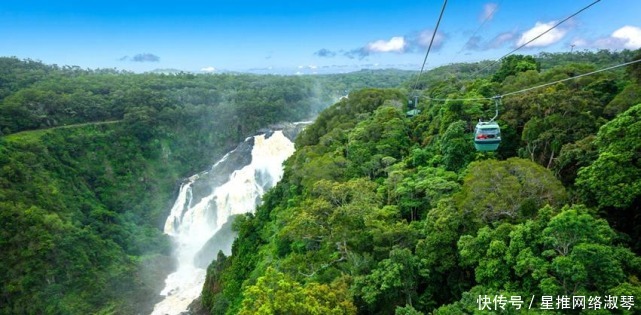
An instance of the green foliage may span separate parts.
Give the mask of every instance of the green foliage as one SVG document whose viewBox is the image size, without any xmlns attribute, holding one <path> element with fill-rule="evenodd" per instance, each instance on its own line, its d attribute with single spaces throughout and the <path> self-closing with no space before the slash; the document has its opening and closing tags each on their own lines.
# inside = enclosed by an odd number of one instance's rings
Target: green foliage
<svg viewBox="0 0 641 315">
<path fill-rule="evenodd" d="M 557 175 L 564 184 L 567 185 L 574 183 L 579 169 L 588 166 L 596 159 L 598 154 L 594 142 L 595 138 L 594 134 L 576 142 L 563 145 L 560 152 L 557 161 L 554 165 L 554 170 Z"/>
<path fill-rule="evenodd" d="M 580 171 L 577 180 L 577 186 L 581 188 L 586 200 L 593 201 L 600 207 L 611 207 L 625 208 L 641 196 L 641 170 L 639 166 L 641 162 L 639 155 L 641 148 L 641 143 L 637 140 L 641 138 L 641 104 L 633 107 L 602 127 L 599 131 L 596 141 L 597 149 L 599 153 L 598 157 L 594 163 Z"/>
<path fill-rule="evenodd" d="M 162 286 L 164 277 L 172 268 L 169 240 L 161 231 L 178 181 L 184 177 L 204 169 L 239 141 L 270 124 L 308 118 L 355 86 L 397 86 L 409 73 L 392 71 L 309 77 L 290 77 L 225 74 L 221 75 L 194 75 L 182 73 L 174 75 L 121 73 L 110 70 L 84 70 L 74 67 L 49 66 L 38 62 L 0 57 L 0 238 L 0 284 L 0 314 L 51 314 L 128 313 L 149 312 Z M 220 309 L 226 309 L 237 296 L 217 300 L 213 297 L 205 299 Z M 250 271 L 255 265 L 251 261 L 237 268 Z M 231 260 L 221 261 L 219 271 L 232 265 Z M 223 271 L 209 283 L 223 283 Z"/>
<path fill-rule="evenodd" d="M 532 56 L 516 55 L 510 55 L 502 60 L 501 65 L 498 71 L 492 76 L 492 81 L 496 82 L 500 82 L 504 81 L 506 77 L 530 70 L 540 71 L 540 65 Z"/>
<path fill-rule="evenodd" d="M 463 294 L 460 301 L 446 307 L 442 307 L 437 313 L 447 314 L 454 309 L 462 309 L 474 310 L 476 304 L 468 298 L 486 294 L 521 295 L 532 295 L 601 296 L 616 289 L 628 280 L 627 275 L 636 275 L 629 278 L 634 280 L 639 271 L 639 258 L 627 249 L 615 243 L 614 232 L 603 219 L 597 219 L 582 206 L 566 206 L 560 212 L 550 207 L 541 208 L 536 217 L 515 225 L 506 223 L 496 228 L 485 227 L 480 229 L 475 237 L 468 235 L 461 238 L 458 245 L 463 265 L 475 266 L 475 273 L 478 286 Z M 626 292 L 636 292 L 638 287 L 629 285 Z"/>
<path fill-rule="evenodd" d="M 504 140 L 495 154 L 478 154 L 472 149 L 471 128 L 478 118 L 493 116 L 493 102 L 435 101 L 430 98 L 473 98 L 488 97 L 574 76 L 630 59 L 634 53 L 599 51 L 507 57 L 493 76 L 480 73 L 490 62 L 447 65 L 426 73 L 420 80 L 419 114 L 409 119 L 404 115 L 407 93 L 400 89 L 351 89 L 368 85 L 395 87 L 408 73 L 382 72 L 310 77 L 231 75 L 141 75 L 54 67 L 0 58 L 11 70 L 0 73 L 0 131 L 7 135 L 0 140 L 0 229 L 2 293 L 0 303 L 3 313 L 137 313 L 132 301 L 151 301 L 154 285 L 143 265 L 166 270 L 169 246 L 159 231 L 176 180 L 210 163 L 238 141 L 270 123 L 307 117 L 351 90 L 348 96 L 327 109 L 296 140 L 297 152 L 286 162 L 284 179 L 266 195 L 255 213 L 239 217 L 234 226 L 238 233 L 230 258 L 220 254 L 210 266 L 202 297 L 204 308 L 214 314 L 286 313 L 453 314 L 478 312 L 478 295 L 640 295 L 641 260 L 625 244 L 639 248 L 638 196 L 634 187 L 638 169 L 638 118 L 636 68 L 601 73 L 503 98 L 499 119 Z M 597 211 L 579 205 L 563 206 L 569 199 L 597 207 Z"/>
<path fill-rule="evenodd" d="M 397 307 L 394 314 L 397 315 L 420 315 L 425 314 L 415 309 L 410 305 L 408 305 L 404 307 Z"/>
<path fill-rule="evenodd" d="M 366 89 L 352 92 L 346 98 L 342 98 L 339 102 L 324 111 L 315 119 L 315 123 L 304 130 L 298 137 L 296 141 L 297 147 L 300 147 L 318 144 L 321 137 L 338 128 L 344 130 L 351 128 L 361 119 L 366 117 L 377 108 L 384 104 L 386 100 L 396 100 L 396 104 L 403 104 L 407 103 L 405 97 L 397 90 Z"/>
<path fill-rule="evenodd" d="M 634 106 L 600 128 L 594 144 L 596 151 L 593 163 L 585 166 L 579 170 L 576 182 L 579 196 L 587 203 L 600 209 L 613 226 L 617 226 L 619 230 L 629 235 L 636 250 L 641 249 L 640 229 L 641 219 L 638 215 L 641 196 L 641 158 L 639 154 L 641 150 L 641 145 L 638 140 L 641 136 L 641 104 Z"/>
<path fill-rule="evenodd" d="M 185 73 L 170 75 L 147 73 L 143 74 L 119 73 L 112 70 L 83 70 L 77 68 L 50 66 L 31 61 L 21 61 L 15 58 L 0 58 L 0 106 L 0 132 L 4 135 L 20 131 L 99 121 L 130 119 L 138 120 L 138 126 L 131 126 L 144 138 L 151 129 L 166 129 L 166 125 L 154 126 L 155 120 L 166 117 L 176 123 L 195 126 L 206 131 L 212 131 L 236 144 L 243 136 L 268 125 L 286 120 L 300 120 L 309 118 L 352 89 L 370 87 L 395 87 L 410 76 L 411 72 L 389 70 L 357 72 L 350 74 L 311 76 L 264 76 L 241 74 L 196 75 Z"/>
<path fill-rule="evenodd" d="M 470 98 L 487 97 L 589 72 L 630 55 L 628 51 L 619 53 L 589 53 L 559 54 L 560 63 L 551 55 L 543 54 L 540 59 L 518 56 L 506 60 L 494 79 L 478 73 L 485 63 L 449 65 L 428 72 L 419 84 L 428 88 L 419 99 L 420 114 L 408 119 L 402 116 L 401 104 L 406 104 L 406 96 L 395 90 L 357 90 L 328 109 L 297 139 L 297 153 L 286 163 L 285 176 L 255 216 L 247 216 L 248 231 L 240 233 L 234 248 L 248 248 L 233 253 L 231 266 L 222 270 L 222 294 L 231 301 L 226 313 L 235 314 L 243 307 L 249 308 L 264 293 L 256 291 L 259 278 L 272 276 L 270 267 L 282 273 L 282 288 L 274 288 L 292 301 L 300 301 L 294 294 L 310 284 L 329 285 L 345 277 L 353 303 L 361 314 L 455 314 L 479 312 L 477 298 L 482 294 L 510 296 L 636 294 L 639 289 L 640 258 L 625 246 L 627 240 L 635 241 L 634 227 L 641 226 L 628 216 L 612 216 L 611 205 L 599 207 L 604 218 L 597 217 L 594 211 L 581 205 L 563 206 L 570 198 L 598 203 L 583 192 L 600 179 L 596 176 L 586 179 L 606 150 L 619 155 L 636 150 L 635 117 L 632 110 L 607 123 L 614 111 L 604 111 L 605 106 L 617 101 L 617 108 L 626 108 L 623 90 L 635 90 L 623 71 L 584 77 L 536 91 L 504 97 L 499 118 L 503 134 L 501 149 L 494 154 L 476 154 L 471 145 L 472 122 L 491 113 L 492 102 L 435 101 L 428 98 Z M 615 179 L 634 175 L 639 166 L 628 160 L 618 160 L 627 173 L 611 168 L 602 174 Z M 635 195 L 622 207 L 631 214 L 637 210 Z M 515 308 L 507 308 L 505 314 L 520 313 Z M 610 195 L 610 199 L 620 202 L 629 200 Z M 236 266 L 247 266 L 241 273 Z"/>
<path fill-rule="evenodd" d="M 581 51 L 577 50 L 571 52 L 559 53 L 551 53 L 543 52 L 538 55 L 536 59 L 541 63 L 541 69 L 546 70 L 561 65 L 572 63 L 577 63 L 592 64 L 600 68 L 631 61 L 638 52 L 625 49 L 617 52 L 605 49 L 600 50 L 595 52 L 586 50 Z"/>
<path fill-rule="evenodd" d="M 416 255 L 420 258 L 422 267 L 429 271 L 429 282 L 422 294 L 420 301 L 425 310 L 432 309 L 439 305 L 455 299 L 470 286 L 470 270 L 459 266 L 459 255 L 456 249 L 456 245 L 460 237 L 466 233 L 475 230 L 470 216 L 456 208 L 454 202 L 450 199 L 444 199 L 434 208 L 428 214 L 424 223 L 424 238 L 419 240 L 416 245 Z"/>
<path fill-rule="evenodd" d="M 420 268 L 419 260 L 409 249 L 392 249 L 389 254 L 389 258 L 380 261 L 374 269 L 366 276 L 357 278 L 355 281 L 356 288 L 361 291 L 362 297 L 367 304 L 376 305 L 375 309 L 381 310 L 385 310 L 394 305 L 398 305 L 404 303 L 411 306 L 412 300 L 416 298 Z"/>
<path fill-rule="evenodd" d="M 531 216 L 533 212 L 540 207 L 547 204 L 555 205 L 564 202 L 566 198 L 565 190 L 561 183 L 546 169 L 536 164 L 526 160 L 515 158 L 511 158 L 505 161 L 486 160 L 469 164 L 462 189 L 458 197 L 460 208 L 473 213 L 476 218 L 485 224 L 495 223 L 504 220 L 515 222 Z"/>
<path fill-rule="evenodd" d="M 222 273 L 224 269 L 229 267 L 230 260 L 220 250 L 216 259 L 211 263 L 207 269 L 207 274 L 203 289 L 203 294 L 201 296 L 202 304 L 211 306 L 209 310 L 213 313 L 220 314 L 225 312 L 229 305 L 229 301 L 221 294 L 222 290 Z"/>
<path fill-rule="evenodd" d="M 258 279 L 256 284 L 247 288 L 245 294 L 247 298 L 243 302 L 239 315 L 262 314 L 356 314 L 356 310 L 349 296 L 346 283 L 340 279 L 330 285 L 314 283 L 309 283 L 303 286 L 299 283 L 290 279 L 286 275 L 269 267 L 263 276 Z"/>
<path fill-rule="evenodd" d="M 466 122 L 460 120 L 449 125 L 447 129 L 444 133 L 441 142 L 441 150 L 443 157 L 443 163 L 448 170 L 459 171 L 471 161 L 473 157 L 472 153 L 474 152 L 473 144 L 469 136 L 466 132 Z"/>
<path fill-rule="evenodd" d="M 346 148 L 346 158 L 352 162 L 353 172 L 354 176 L 367 176 L 372 179 L 379 177 L 384 174 L 385 168 L 403 157 L 407 154 L 406 149 L 409 143 L 407 127 L 403 112 L 397 108 L 390 106 L 383 106 L 375 110 L 372 117 L 359 123 L 349 133 Z"/>
<path fill-rule="evenodd" d="M 555 295 L 597 295 L 601 292 L 606 292 L 626 279 L 625 272 L 639 273 L 639 259 L 627 249 L 617 246 L 614 242 L 614 232 L 603 219 L 596 219 L 581 205 L 563 208 L 560 213 L 549 217 L 551 208 L 543 209 L 537 218 L 517 225 L 504 224 L 494 229 L 484 228 L 479 231 L 476 237 L 466 236 L 459 241 L 459 251 L 465 264 L 479 264 L 476 268 L 476 281 L 491 290 L 508 290 L 516 288 L 527 288 L 532 294 Z"/>
<path fill-rule="evenodd" d="M 420 166 L 415 169 L 407 170 L 395 170 L 390 172 L 385 183 L 388 188 L 387 196 L 389 204 L 394 204 L 398 206 L 402 216 L 409 221 L 412 221 L 423 217 L 426 211 L 436 206 L 441 199 L 459 190 L 456 173 L 447 171 L 441 168 L 436 168 L 428 166 Z"/>
<path fill-rule="evenodd" d="M 139 283 L 142 276 L 138 268 L 138 258 L 147 255 L 158 261 L 169 252 L 169 244 L 157 229 L 149 225 L 144 225 L 144 214 L 133 210 L 125 213 L 122 208 L 109 210 L 90 188 L 82 168 L 88 166 L 84 149 L 70 142 L 65 145 L 76 150 L 74 158 L 63 148 L 64 142 L 57 138 L 55 133 L 43 135 L 39 141 L 18 143 L 3 141 L 1 162 L 2 182 L 0 188 L 1 241 L 2 245 L 2 296 L 6 299 L 2 304 L 2 312 L 15 313 L 36 313 L 45 310 L 50 313 L 89 313 L 116 305 L 119 310 L 132 311 L 139 306 L 134 305 L 135 299 L 150 299 L 158 288 Z M 156 201 L 164 204 L 171 197 L 167 194 L 166 199 Z M 149 206 L 155 205 L 148 199 L 142 201 Z M 164 272 L 169 268 L 160 266 L 157 271 Z M 105 158 L 94 151 L 94 156 Z M 131 190 L 133 195 L 141 190 Z"/>
<path fill-rule="evenodd" d="M 628 109 L 636 104 L 641 103 L 641 86 L 637 83 L 630 83 L 619 93 L 610 101 L 604 109 L 604 114 L 610 119 L 614 118 L 619 114 L 624 112 Z"/>
</svg>

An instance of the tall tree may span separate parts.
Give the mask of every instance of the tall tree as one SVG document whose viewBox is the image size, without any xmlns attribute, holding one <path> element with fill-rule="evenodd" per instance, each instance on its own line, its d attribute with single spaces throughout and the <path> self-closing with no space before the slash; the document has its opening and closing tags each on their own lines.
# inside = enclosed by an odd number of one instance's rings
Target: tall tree
<svg viewBox="0 0 641 315">
<path fill-rule="evenodd" d="M 499 161 L 489 160 L 471 163 L 468 168 L 462 189 L 458 197 L 460 207 L 464 210 L 475 214 L 481 224 L 489 224 L 503 220 L 517 222 L 534 214 L 537 209 L 546 204 L 559 204 L 565 201 L 566 195 L 564 187 L 553 175 L 550 171 L 532 162 L 516 158 L 511 158 L 505 161 Z"/>
<path fill-rule="evenodd" d="M 493 76 L 491 81 L 498 82 L 502 82 L 507 76 L 514 75 L 520 72 L 524 72 L 529 70 L 533 70 L 540 71 L 540 65 L 532 56 L 516 55 L 511 55 L 501 60 L 501 66 Z"/>
</svg>

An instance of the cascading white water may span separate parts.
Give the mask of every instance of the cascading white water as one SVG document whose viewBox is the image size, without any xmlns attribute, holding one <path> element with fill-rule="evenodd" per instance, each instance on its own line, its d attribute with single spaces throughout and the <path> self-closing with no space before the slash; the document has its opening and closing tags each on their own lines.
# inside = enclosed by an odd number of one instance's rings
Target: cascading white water
<svg viewBox="0 0 641 315">
<path fill-rule="evenodd" d="M 166 286 L 160 294 L 166 297 L 155 306 L 152 315 L 179 314 L 187 310 L 190 303 L 200 295 L 205 280 L 206 270 L 198 266 L 194 260 L 205 244 L 228 220 L 231 215 L 253 212 L 265 190 L 275 185 L 283 176 L 282 164 L 294 151 L 294 144 L 280 131 L 276 131 L 269 137 L 259 135 L 254 137 L 251 153 L 251 163 L 233 172 L 222 185 L 212 184 L 211 193 L 198 200 L 194 198 L 193 185 L 209 173 L 191 176 L 181 187 L 175 203 L 167 219 L 164 231 L 174 239 L 177 245 L 175 255 L 178 261 L 178 269 L 165 279 Z M 228 158 L 228 153 L 217 165 Z M 211 172 L 217 171 L 215 164 Z"/>
</svg>

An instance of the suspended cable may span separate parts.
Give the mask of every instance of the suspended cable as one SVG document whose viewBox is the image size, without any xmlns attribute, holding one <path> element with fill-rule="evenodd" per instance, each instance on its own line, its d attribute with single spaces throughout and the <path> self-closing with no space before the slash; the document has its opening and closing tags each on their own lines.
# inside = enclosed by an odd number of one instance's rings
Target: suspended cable
<svg viewBox="0 0 641 315">
<path fill-rule="evenodd" d="M 434 98 L 428 97 L 425 99 L 435 101 L 480 101 L 493 99 L 491 98 L 486 97 L 472 98 Z"/>
<path fill-rule="evenodd" d="M 459 55 L 472 40 L 479 31 L 485 24 L 493 16 L 496 11 L 500 6 L 502 2 L 502 0 L 493 8 L 487 15 L 486 15 L 482 22 L 479 26 L 473 33 L 470 37 L 466 42 L 456 54 L 457 55 Z"/>
<path fill-rule="evenodd" d="M 429 100 L 438 101 L 475 101 L 490 100 L 504 97 L 522 93 L 541 88 L 568 81 L 591 75 L 598 73 L 633 64 L 641 62 L 641 59 L 636 60 L 620 64 L 597 70 L 590 72 L 559 80 L 535 86 L 511 92 L 506 93 L 492 97 L 470 98 L 447 98 L 443 99 L 437 98 L 428 98 Z"/>
<path fill-rule="evenodd" d="M 479 70 L 474 74 L 476 74 L 485 70 L 493 66 L 500 61 L 506 57 L 523 48 L 534 41 L 551 31 L 562 24 L 591 7 L 602 0 L 595 0 L 595 1 L 586 6 L 573 14 L 564 19 L 545 31 L 535 37 L 527 42 L 519 46 L 508 53 L 504 55 L 489 65 Z"/>
<path fill-rule="evenodd" d="M 500 95 L 501 97 L 506 96 L 527 92 L 532 90 L 541 88 L 545 87 L 559 83 L 583 77 L 610 70 L 624 66 L 630 65 L 636 63 L 641 62 L 641 59 L 636 60 L 613 66 L 598 70 L 583 74 L 578 75 L 568 78 L 563 79 L 548 83 L 512 92 L 507 93 Z"/>
<path fill-rule="evenodd" d="M 417 79 L 413 89 L 415 90 L 417 89 L 419 80 L 424 70 L 425 65 L 432 46 L 437 33 L 438 28 L 442 19 L 443 14 L 447 4 L 447 0 L 444 0 L 444 2 L 438 19 L 429 44 L 423 63 L 419 73 L 417 76 Z"/>
</svg>

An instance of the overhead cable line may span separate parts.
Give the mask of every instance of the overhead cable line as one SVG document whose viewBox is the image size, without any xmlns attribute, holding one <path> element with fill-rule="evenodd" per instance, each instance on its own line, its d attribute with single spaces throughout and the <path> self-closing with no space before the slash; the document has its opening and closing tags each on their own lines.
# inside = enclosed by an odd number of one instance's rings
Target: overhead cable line
<svg viewBox="0 0 641 315">
<path fill-rule="evenodd" d="M 545 87 L 559 83 L 572 80 L 602 72 L 629 65 L 641 62 L 641 59 L 636 60 L 617 65 L 598 70 L 578 75 L 568 78 L 563 79 L 548 83 L 516 91 L 503 94 L 501 97 L 506 96 L 527 92 L 531 90 L 537 89 Z"/>
<path fill-rule="evenodd" d="M 493 66 L 501 60 L 526 46 L 554 29 L 562 24 L 591 7 L 602 0 L 595 0 L 595 1 L 586 6 L 578 11 L 557 23 L 553 26 L 535 37 L 527 42 L 519 46 L 508 53 L 504 55 L 489 65 L 481 69 L 476 72 L 477 73 L 484 71 Z"/>
<path fill-rule="evenodd" d="M 437 31 L 441 21 L 447 4 L 447 0 L 444 0 L 444 2 L 438 19 L 431 38 L 423 63 L 419 73 L 417 76 L 417 78 L 416 82 L 414 86 L 414 91 L 418 87 L 418 83 L 421 75 L 423 73 L 426 62 L 432 46 L 437 33 Z"/>
<path fill-rule="evenodd" d="M 500 6 L 502 2 L 502 0 L 493 8 L 487 15 L 486 15 L 482 22 L 479 26 L 473 33 L 470 37 L 457 53 L 458 56 L 467 46 L 472 40 L 475 36 L 485 24 L 493 16 L 496 11 Z"/>
<path fill-rule="evenodd" d="M 641 59 L 636 60 L 620 64 L 597 70 L 563 79 L 527 88 L 491 97 L 471 98 L 447 98 L 443 99 L 437 98 L 428 98 L 428 100 L 439 101 L 472 101 L 491 100 L 504 97 L 522 93 L 541 88 L 568 81 L 591 75 L 602 72 L 625 66 L 641 62 Z"/>
</svg>

